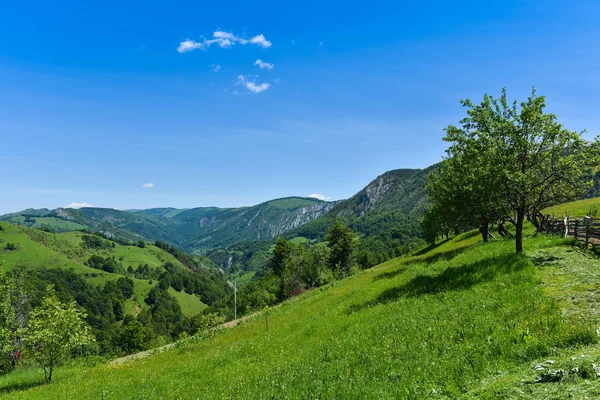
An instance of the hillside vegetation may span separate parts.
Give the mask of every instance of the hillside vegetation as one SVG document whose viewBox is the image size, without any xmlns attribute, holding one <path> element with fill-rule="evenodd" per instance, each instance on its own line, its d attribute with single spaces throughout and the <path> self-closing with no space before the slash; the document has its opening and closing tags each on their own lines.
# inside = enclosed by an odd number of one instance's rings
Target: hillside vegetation
<svg viewBox="0 0 600 400">
<path fill-rule="evenodd" d="M 205 207 L 186 209 L 163 208 L 125 211 L 103 208 L 60 209 L 52 210 L 43 209 L 37 210 L 28 209 L 21 212 L 4 215 L 0 219 L 23 226 L 39 228 L 47 227 L 58 232 L 87 229 L 97 232 L 106 232 L 124 239 L 135 241 L 141 239 L 166 241 L 187 252 L 202 253 L 213 248 L 232 245 L 241 241 L 270 239 L 313 220 L 327 213 L 336 204 L 311 198 L 290 197 L 268 201 L 252 207 L 228 208 Z"/>
<path fill-rule="evenodd" d="M 89 367 L 79 365 L 59 369 L 53 385 L 41 386 L 41 375 L 24 368 L 0 379 L 0 390 L 9 398 L 215 398 L 226 397 L 249 398 L 380 398 L 564 398 L 565 393 L 585 395 L 589 398 L 600 395 L 600 388 L 592 366 L 600 357 L 596 334 L 586 302 L 588 291 L 600 284 L 599 261 L 578 250 L 562 239 L 540 235 L 525 238 L 527 251 L 521 255 L 514 255 L 514 240 L 504 239 L 482 244 L 477 232 L 469 232 L 404 258 L 395 259 L 370 270 L 294 298 L 270 310 L 267 333 L 264 313 L 216 336 L 213 341 L 192 338 L 161 354 L 126 364 Z M 533 384 L 536 379 L 555 382 Z"/>
</svg>

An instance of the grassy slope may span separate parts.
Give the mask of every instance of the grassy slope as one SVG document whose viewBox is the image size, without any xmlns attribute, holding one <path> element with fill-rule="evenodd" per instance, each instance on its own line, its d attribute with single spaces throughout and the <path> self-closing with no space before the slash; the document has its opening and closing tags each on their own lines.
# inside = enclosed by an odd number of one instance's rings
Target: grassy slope
<svg viewBox="0 0 600 400">
<path fill-rule="evenodd" d="M 551 398 L 565 392 L 600 394 L 597 381 L 574 378 L 561 384 L 523 385 L 520 380 L 536 377 L 532 366 L 551 357 L 566 368 L 572 357 L 586 350 L 586 363 L 594 361 L 594 354 L 600 355 L 595 345 L 584 349 L 570 346 L 594 342 L 596 337 L 592 325 L 579 321 L 587 315 L 578 312 L 564 313 L 558 305 L 569 307 L 568 301 L 548 296 L 569 288 L 569 277 L 555 277 L 575 265 L 600 264 L 586 255 L 569 249 L 560 239 L 541 236 L 526 239 L 527 258 L 513 255 L 514 243 L 510 240 L 479 244 L 477 234 L 468 233 L 408 258 L 396 259 L 348 279 L 297 297 L 269 311 L 269 332 L 265 332 L 265 316 L 261 315 L 216 337 L 213 341 L 186 341 L 170 351 L 124 365 L 87 367 L 65 367 L 58 370 L 55 384 L 39 387 L 41 372 L 36 375 L 25 369 L 0 379 L 0 392 L 7 392 L 9 398 L 214 398 L 223 397 L 250 398 L 442 398 L 462 396 L 472 398 Z M 600 276 L 592 278 L 586 277 L 587 289 L 578 284 L 576 293 L 600 286 Z M 560 254 L 569 254 L 569 258 L 561 258 Z M 13 390 L 33 386 L 30 390 Z"/>
<path fill-rule="evenodd" d="M 544 210 L 544 214 L 553 214 L 557 216 L 560 216 L 564 214 L 572 215 L 580 217 L 585 216 L 591 211 L 595 211 L 597 215 L 600 215 L 599 211 L 600 209 L 600 197 L 596 198 L 593 198 L 575 201 L 554 206 Z"/>
<path fill-rule="evenodd" d="M 12 225 L 5 222 L 0 222 L 4 230 L 0 231 L 0 251 L 4 254 L 5 268 L 11 270 L 21 266 L 27 268 L 36 267 L 73 269 L 76 273 L 85 275 L 87 279 L 95 284 L 101 285 L 110 280 L 117 279 L 123 275 L 109 273 L 91 268 L 83 264 L 93 254 L 99 254 L 104 257 L 113 256 L 118 259 L 123 258 L 122 262 L 125 268 L 131 265 L 135 269 L 141 264 L 147 264 L 152 267 L 159 267 L 168 261 L 185 268 L 179 261 L 170 254 L 154 246 L 148 246 L 144 248 L 117 245 L 113 250 L 88 250 L 81 247 L 83 232 L 69 232 L 58 234 L 54 234 Z M 147 280 L 134 279 L 135 296 L 127 301 L 127 311 L 132 313 L 141 307 L 146 307 L 144 300 L 150 288 L 157 283 L 150 284 Z M 180 304 L 185 315 L 192 315 L 202 311 L 206 306 L 198 297 L 182 293 L 173 292 Z M 10 251 L 4 250 L 6 243 L 12 243 L 17 245 L 17 250 Z"/>
</svg>

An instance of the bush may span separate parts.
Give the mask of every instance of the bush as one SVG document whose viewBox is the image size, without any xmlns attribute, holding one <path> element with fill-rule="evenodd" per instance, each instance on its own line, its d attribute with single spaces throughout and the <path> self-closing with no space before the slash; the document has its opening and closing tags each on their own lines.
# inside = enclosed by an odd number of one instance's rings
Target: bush
<svg viewBox="0 0 600 400">
<path fill-rule="evenodd" d="M 17 246 L 13 243 L 7 243 L 5 246 L 5 250 L 12 251 L 12 250 L 16 250 L 17 248 Z"/>
</svg>

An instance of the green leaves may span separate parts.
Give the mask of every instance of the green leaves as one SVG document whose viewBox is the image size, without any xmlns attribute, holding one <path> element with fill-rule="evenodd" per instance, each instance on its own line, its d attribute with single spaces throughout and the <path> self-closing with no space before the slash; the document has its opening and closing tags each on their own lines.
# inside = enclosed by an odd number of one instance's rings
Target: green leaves
<svg viewBox="0 0 600 400">
<path fill-rule="evenodd" d="M 93 342 L 93 338 L 90 333 L 88 325 L 84 321 L 86 314 L 78 307 L 74 301 L 64 304 L 60 302 L 53 287 L 49 286 L 46 296 L 43 300 L 42 305 L 31 312 L 29 326 L 23 342 L 33 357 L 44 370 L 46 381 L 51 382 L 54 367 L 72 351 Z"/>
<path fill-rule="evenodd" d="M 591 144 L 581 139 L 581 134 L 565 129 L 558 121 L 556 115 L 544 113 L 546 104 L 544 96 L 537 96 L 534 88 L 529 98 L 518 106 L 516 102 L 509 103 L 505 88 L 498 99 L 486 94 L 478 106 L 469 100 L 460 102 L 467 110 L 467 116 L 461 120 L 459 127 L 451 125 L 447 127 L 445 140 L 451 143 L 441 171 L 429 180 L 429 192 L 435 206 L 445 212 L 441 214 L 458 223 L 462 217 L 448 216 L 453 214 L 466 215 L 490 222 L 504 220 L 512 222 L 517 227 L 517 252 L 521 252 L 522 226 L 525 217 L 532 218 L 543 209 L 554 204 L 578 198 L 592 185 L 591 181 L 584 178 L 598 162 L 598 143 Z"/>
</svg>

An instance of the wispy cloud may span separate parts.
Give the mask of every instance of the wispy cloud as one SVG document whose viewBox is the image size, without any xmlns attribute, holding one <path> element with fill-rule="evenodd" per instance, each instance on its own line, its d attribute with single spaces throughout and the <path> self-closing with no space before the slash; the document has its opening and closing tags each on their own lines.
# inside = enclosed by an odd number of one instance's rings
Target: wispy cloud
<svg viewBox="0 0 600 400">
<path fill-rule="evenodd" d="M 254 36 L 248 39 L 237 36 L 232 33 L 223 31 L 214 31 L 212 40 L 204 38 L 202 41 L 195 41 L 191 39 L 187 39 L 181 42 L 176 50 L 180 53 L 190 52 L 197 49 L 206 50 L 212 45 L 215 44 L 223 48 L 228 48 L 237 43 L 244 45 L 248 44 L 255 45 L 264 48 L 270 48 L 273 44 L 262 34 Z"/>
<path fill-rule="evenodd" d="M 143 188 L 154 188 L 154 183 L 145 183 L 140 186 Z"/>
<path fill-rule="evenodd" d="M 319 45 L 322 46 L 323 46 L 323 42 L 319 42 Z"/>
<path fill-rule="evenodd" d="M 65 206 L 64 208 L 68 208 L 77 209 L 88 207 L 95 207 L 95 205 L 85 202 L 77 203 L 79 202 L 74 202 Z"/>
<path fill-rule="evenodd" d="M 249 80 L 243 75 L 239 75 L 238 78 L 237 84 L 245 87 L 251 92 L 256 94 L 259 93 L 263 92 L 269 89 L 271 85 L 268 83 L 262 83 L 258 84 L 253 80 Z"/>
<path fill-rule="evenodd" d="M 308 198 L 313 198 L 324 201 L 328 201 L 331 200 L 331 197 L 326 196 L 322 194 L 314 193 L 307 195 Z"/>
<path fill-rule="evenodd" d="M 218 64 L 213 64 L 212 63 L 211 68 L 213 72 L 218 72 L 222 67 Z"/>
<path fill-rule="evenodd" d="M 262 69 L 268 69 L 270 70 L 274 68 L 274 64 L 272 63 L 264 62 L 263 60 L 259 59 L 253 64 L 257 66 L 258 66 Z"/>
</svg>

